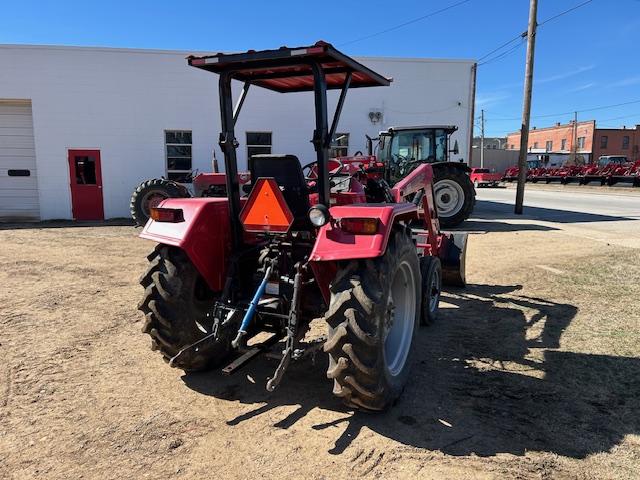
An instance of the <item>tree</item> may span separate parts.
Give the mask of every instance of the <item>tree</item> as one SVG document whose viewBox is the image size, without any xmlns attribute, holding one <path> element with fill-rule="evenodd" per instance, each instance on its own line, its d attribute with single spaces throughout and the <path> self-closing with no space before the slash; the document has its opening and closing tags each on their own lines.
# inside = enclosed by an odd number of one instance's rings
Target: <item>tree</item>
<svg viewBox="0 0 640 480">
<path fill-rule="evenodd" d="M 570 153 L 568 158 L 565 164 L 567 166 L 581 166 L 585 164 L 585 160 L 583 156 L 578 154 L 578 146 L 575 142 L 571 147 Z"/>
</svg>

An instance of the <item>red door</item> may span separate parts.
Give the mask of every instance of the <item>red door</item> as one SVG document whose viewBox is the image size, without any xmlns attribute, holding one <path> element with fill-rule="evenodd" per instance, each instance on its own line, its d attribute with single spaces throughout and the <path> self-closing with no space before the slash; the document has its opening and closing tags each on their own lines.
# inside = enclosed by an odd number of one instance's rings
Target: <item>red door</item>
<svg viewBox="0 0 640 480">
<path fill-rule="evenodd" d="M 74 220 L 104 220 L 104 215 L 100 158 L 100 150 L 69 150 L 69 157 L 70 181 L 72 204 L 72 212 Z"/>
</svg>

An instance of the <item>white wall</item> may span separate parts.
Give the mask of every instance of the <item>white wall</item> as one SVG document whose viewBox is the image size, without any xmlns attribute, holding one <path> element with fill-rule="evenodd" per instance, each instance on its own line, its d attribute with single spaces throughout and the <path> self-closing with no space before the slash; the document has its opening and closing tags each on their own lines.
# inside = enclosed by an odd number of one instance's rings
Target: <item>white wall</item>
<svg viewBox="0 0 640 480">
<path fill-rule="evenodd" d="M 354 132 L 365 127 L 364 133 L 371 134 L 395 126 L 441 124 L 439 125 L 455 125 L 460 128 L 452 137 L 452 142 L 458 139 L 460 154 L 451 156 L 454 161 L 463 158 L 468 164 L 470 156 L 473 109 L 475 88 L 473 82 L 473 61 L 463 60 L 427 59 L 357 58 L 361 62 L 384 76 L 393 77 L 393 81 L 389 87 L 363 89 L 351 91 L 345 109 L 350 111 L 350 115 L 343 115 L 341 125 L 346 126 L 343 130 Z M 369 111 L 373 107 L 381 109 L 384 121 L 373 125 L 368 118 Z M 362 140 L 364 147 L 364 134 Z"/>
<path fill-rule="evenodd" d="M 131 193 L 140 182 L 165 174 L 164 130 L 191 130 L 193 134 L 193 167 L 205 172 L 211 171 L 211 154 L 214 147 L 221 169 L 225 166 L 217 143 L 220 130 L 217 94 L 217 75 L 187 66 L 185 56 L 207 53 L 74 47 L 0 45 L 0 99 L 29 99 L 32 103 L 36 154 L 42 219 L 71 219 L 71 205 L 67 153 L 69 149 L 99 149 L 101 153 L 105 218 L 129 217 L 128 205 Z M 353 89 L 348 93 L 338 131 L 350 133 L 350 153 L 366 149 L 365 134 L 373 137 L 390 126 L 429 124 L 455 124 L 461 128 L 452 138 L 458 140 L 462 158 L 469 161 L 473 100 L 472 75 L 473 61 L 416 59 L 358 58 L 361 63 L 394 80 L 389 87 Z M 314 125 L 313 98 L 311 93 L 279 94 L 252 86 L 236 128 L 236 134 L 241 145 L 238 151 L 239 170 L 246 169 L 245 131 L 273 131 L 273 153 L 295 153 L 303 164 L 316 159 L 310 142 Z M 373 107 L 384 114 L 384 122 L 372 123 L 367 115 Z M 330 120 L 339 93 L 329 92 Z"/>
</svg>

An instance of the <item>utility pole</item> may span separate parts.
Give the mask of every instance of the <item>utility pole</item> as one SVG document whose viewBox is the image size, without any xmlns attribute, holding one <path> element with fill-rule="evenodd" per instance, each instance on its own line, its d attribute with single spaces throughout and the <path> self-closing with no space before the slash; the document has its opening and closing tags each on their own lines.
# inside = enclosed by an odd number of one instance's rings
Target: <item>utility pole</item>
<svg viewBox="0 0 640 480">
<path fill-rule="evenodd" d="M 515 214 L 522 214 L 523 208 L 524 190 L 526 179 L 527 155 L 531 105 L 534 59 L 535 39 L 537 24 L 537 0 L 530 0 L 529 24 L 528 28 L 527 59 L 525 73 L 525 79 L 523 109 L 521 131 L 521 140 L 518 168 L 519 166 L 516 197 Z"/>
<path fill-rule="evenodd" d="M 480 167 L 483 168 L 484 166 L 484 147 L 485 149 L 484 142 L 484 110 L 481 110 L 481 140 L 480 147 L 481 151 L 480 156 Z"/>
<path fill-rule="evenodd" d="M 574 119 L 573 140 L 575 147 L 576 156 L 577 156 L 577 152 L 578 144 L 577 146 L 578 138 L 578 117 L 577 110 L 574 114 Z"/>
</svg>

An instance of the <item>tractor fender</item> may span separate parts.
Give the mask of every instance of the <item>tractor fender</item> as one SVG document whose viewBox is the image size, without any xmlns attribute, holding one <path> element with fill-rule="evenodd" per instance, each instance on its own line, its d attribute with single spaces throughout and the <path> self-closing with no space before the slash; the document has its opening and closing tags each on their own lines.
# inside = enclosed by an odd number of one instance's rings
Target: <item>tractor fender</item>
<svg viewBox="0 0 640 480">
<path fill-rule="evenodd" d="M 467 164 L 459 162 L 435 162 L 430 164 L 434 170 L 440 167 L 452 167 L 460 170 L 464 172 L 469 173 L 471 172 L 471 169 Z"/>
<path fill-rule="evenodd" d="M 182 210 L 184 221 L 176 222 L 159 222 L 152 219 L 148 221 L 138 237 L 159 243 L 178 247 L 185 251 L 189 258 L 213 290 L 218 291 L 223 289 L 227 272 L 227 260 L 231 254 L 231 231 L 229 217 L 228 198 L 207 197 L 205 198 L 191 198 L 167 199 L 161 202 L 157 207 Z"/>
<path fill-rule="evenodd" d="M 394 203 L 390 204 L 360 204 L 337 206 L 330 208 L 331 221 L 319 229 L 315 244 L 310 257 L 311 262 L 347 260 L 379 257 L 386 251 L 387 245 L 394 223 L 399 221 L 417 218 L 417 207 L 412 203 Z M 368 218 L 379 219 L 377 231 L 373 234 L 353 233 L 345 231 L 340 226 L 340 219 L 356 219 Z"/>
</svg>

